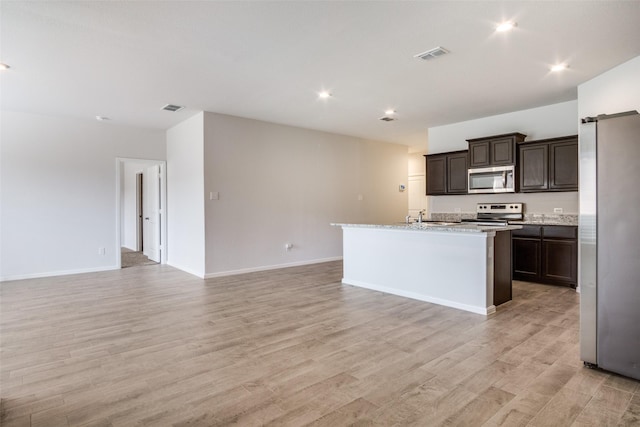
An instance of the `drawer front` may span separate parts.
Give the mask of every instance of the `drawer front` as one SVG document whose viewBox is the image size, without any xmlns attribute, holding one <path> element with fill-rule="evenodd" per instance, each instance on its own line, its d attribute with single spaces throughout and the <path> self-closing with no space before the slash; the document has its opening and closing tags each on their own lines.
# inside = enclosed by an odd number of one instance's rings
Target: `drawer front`
<svg viewBox="0 0 640 427">
<path fill-rule="evenodd" d="M 577 226 L 543 226 L 543 234 L 544 238 L 572 239 L 577 239 Z"/>
<path fill-rule="evenodd" d="M 512 236 L 517 237 L 541 237 L 541 231 L 542 227 L 538 225 L 522 225 L 523 229 L 513 230 L 512 232 Z"/>
</svg>

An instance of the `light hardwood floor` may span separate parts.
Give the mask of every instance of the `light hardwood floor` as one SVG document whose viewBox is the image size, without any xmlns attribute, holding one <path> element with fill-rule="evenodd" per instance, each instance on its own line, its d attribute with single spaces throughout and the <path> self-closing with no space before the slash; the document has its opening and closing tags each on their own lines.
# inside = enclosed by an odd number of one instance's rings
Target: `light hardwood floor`
<svg viewBox="0 0 640 427">
<path fill-rule="evenodd" d="M 201 280 L 167 266 L 154 265 L 109 272 L 1 283 L 1 425 L 6 426 L 167 426 L 258 425 L 495 426 L 572 426 L 640 425 L 640 391 L 639 382 L 583 367 L 578 355 L 578 295 L 571 289 L 514 282 L 514 301 L 500 307 L 495 315 L 488 317 L 340 284 L 342 265 L 336 262 L 207 280 Z"/>
</svg>

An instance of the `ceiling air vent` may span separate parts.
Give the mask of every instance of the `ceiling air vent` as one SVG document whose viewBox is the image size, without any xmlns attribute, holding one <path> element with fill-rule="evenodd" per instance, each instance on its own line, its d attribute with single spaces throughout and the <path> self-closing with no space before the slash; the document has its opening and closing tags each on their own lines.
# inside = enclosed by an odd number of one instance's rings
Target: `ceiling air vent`
<svg viewBox="0 0 640 427">
<path fill-rule="evenodd" d="M 395 121 L 396 119 L 391 117 L 385 116 L 382 117 L 378 119 L 386 122 Z"/>
<path fill-rule="evenodd" d="M 449 53 L 449 51 L 439 46 L 437 47 L 429 50 L 419 54 L 415 55 L 414 54 L 414 58 L 419 58 L 425 60 L 433 59 Z"/>
<path fill-rule="evenodd" d="M 182 106 L 181 106 L 170 104 L 168 104 L 164 106 L 163 105 L 162 110 L 164 110 L 174 112 L 176 112 L 186 107 Z"/>
</svg>

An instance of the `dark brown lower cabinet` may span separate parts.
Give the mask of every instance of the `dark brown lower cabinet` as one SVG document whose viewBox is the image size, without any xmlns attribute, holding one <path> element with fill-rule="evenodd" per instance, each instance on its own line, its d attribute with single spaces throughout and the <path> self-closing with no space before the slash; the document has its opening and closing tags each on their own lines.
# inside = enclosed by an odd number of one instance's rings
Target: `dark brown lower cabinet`
<svg viewBox="0 0 640 427">
<path fill-rule="evenodd" d="M 523 237 L 513 237 L 513 276 L 519 280 L 536 281 L 540 281 L 540 270 L 541 264 L 540 260 L 541 248 L 541 243 L 540 239 Z"/>
<path fill-rule="evenodd" d="M 495 307 L 512 299 L 512 276 L 511 272 L 512 268 L 512 258 L 511 254 L 512 250 L 511 241 L 512 239 L 510 231 L 501 231 L 496 233 L 494 240 L 494 287 L 493 294 Z"/>
<path fill-rule="evenodd" d="M 513 230 L 512 235 L 513 259 L 513 278 L 517 280 L 567 286 L 575 288 L 577 283 L 577 227 L 573 226 L 524 225 L 522 230 Z"/>
<path fill-rule="evenodd" d="M 577 277 L 577 242 L 574 240 L 556 240 L 544 239 L 542 245 L 543 268 L 542 275 L 543 281 L 548 283 L 565 284 L 572 287 L 576 287 Z"/>
</svg>

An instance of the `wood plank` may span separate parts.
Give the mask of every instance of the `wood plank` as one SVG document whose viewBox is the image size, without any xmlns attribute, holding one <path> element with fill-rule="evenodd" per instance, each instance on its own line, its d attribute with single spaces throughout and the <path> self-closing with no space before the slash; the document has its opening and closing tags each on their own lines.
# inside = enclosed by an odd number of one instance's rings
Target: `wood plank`
<svg viewBox="0 0 640 427">
<path fill-rule="evenodd" d="M 640 389 L 637 381 L 582 367 L 578 353 L 578 300 L 574 290 L 514 281 L 513 300 L 488 317 L 341 284 L 342 263 L 327 263 L 203 280 L 167 266 L 157 265 L 114 271 L 1 283 L 0 290 L 0 377 L 1 383 L 0 422 L 3 426 L 258 425 L 438 425 L 542 425 L 553 422 L 569 425 L 637 425 L 640 420 Z"/>
</svg>

